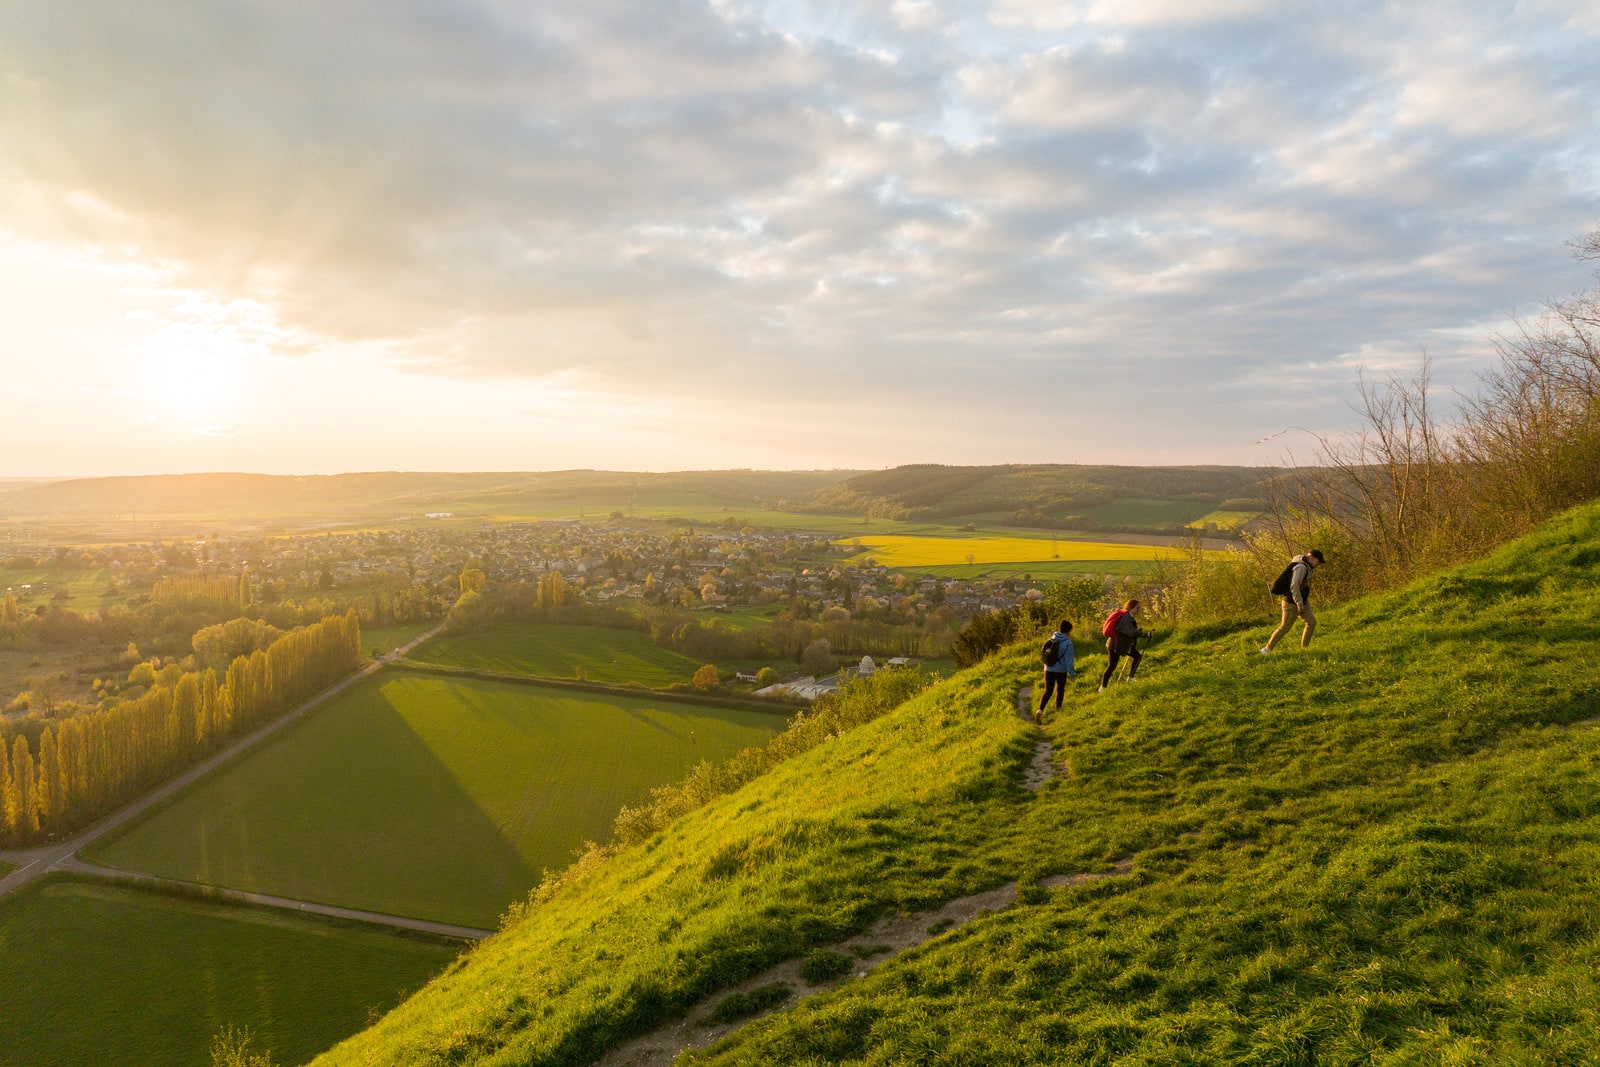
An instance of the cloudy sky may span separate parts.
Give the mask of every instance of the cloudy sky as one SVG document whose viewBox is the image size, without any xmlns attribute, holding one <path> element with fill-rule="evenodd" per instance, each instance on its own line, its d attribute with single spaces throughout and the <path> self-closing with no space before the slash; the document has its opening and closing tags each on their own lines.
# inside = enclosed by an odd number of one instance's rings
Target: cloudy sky
<svg viewBox="0 0 1600 1067">
<path fill-rule="evenodd" d="M 1277 462 L 1303 432 L 1253 444 L 1290 425 L 1331 434 L 1350 428 L 1356 373 L 1408 368 L 1426 348 L 1444 386 L 1469 386 L 1507 319 L 1594 281 L 1564 244 L 1600 223 L 1600 0 L 1519 3 L 1018 0 L 434 2 L 0 0 L 0 476 L 164 472 L 884 466 L 907 462 Z"/>
</svg>

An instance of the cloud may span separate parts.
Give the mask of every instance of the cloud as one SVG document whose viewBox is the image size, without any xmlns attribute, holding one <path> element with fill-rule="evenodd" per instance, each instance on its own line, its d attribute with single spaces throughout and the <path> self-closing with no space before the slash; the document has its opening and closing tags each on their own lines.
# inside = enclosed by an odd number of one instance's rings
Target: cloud
<svg viewBox="0 0 1600 1067">
<path fill-rule="evenodd" d="M 1333 11 L 1240 0 L 1225 4 L 906 0 L 831 7 L 787 2 L 337 5 L 231 0 L 200 6 L 79 1 L 0 8 L 0 225 L 20 234 L 163 263 L 177 287 L 208 291 L 218 307 L 264 308 L 250 337 L 286 356 L 328 346 L 374 346 L 405 373 L 500 381 L 565 375 L 589 389 L 735 404 L 773 393 L 827 403 L 847 383 L 891 383 L 908 405 L 947 420 L 977 406 L 998 412 L 1038 399 L 1210 429 L 1190 439 L 1234 438 L 1240 412 L 1276 403 L 1270 381 L 1289 365 L 1330 398 L 1349 380 L 1349 361 L 1448 337 L 1452 353 L 1472 346 L 1454 332 L 1571 288 L 1559 242 L 1594 224 L 1597 72 L 1591 56 L 1597 24 L 1578 7 L 1368 3 Z"/>
</svg>

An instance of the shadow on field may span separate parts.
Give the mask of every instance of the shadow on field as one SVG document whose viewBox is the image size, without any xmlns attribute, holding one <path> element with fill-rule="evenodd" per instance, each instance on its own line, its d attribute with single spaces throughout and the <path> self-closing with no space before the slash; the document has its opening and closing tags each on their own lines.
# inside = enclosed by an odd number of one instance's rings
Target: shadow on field
<svg viewBox="0 0 1600 1067">
<path fill-rule="evenodd" d="M 362 827 L 374 833 L 364 852 L 383 869 L 371 872 L 404 894 L 451 904 L 461 898 L 498 901 L 493 914 L 497 915 L 511 902 L 522 898 L 539 879 L 507 836 L 507 829 L 490 817 L 452 769 L 396 708 L 385 699 L 382 714 L 371 716 L 371 749 L 362 759 L 376 802 L 384 808 L 377 825 Z M 506 717 L 480 707 L 472 710 L 486 719 L 507 722 Z"/>
<path fill-rule="evenodd" d="M 456 735 L 456 749 L 436 752 L 373 681 L 354 689 L 340 707 L 308 719 L 215 776 L 201 782 L 120 835 L 87 849 L 85 857 L 108 866 L 177 880 L 417 918 L 491 927 L 507 904 L 522 897 L 539 878 L 446 761 L 468 768 L 494 760 Z"/>
</svg>

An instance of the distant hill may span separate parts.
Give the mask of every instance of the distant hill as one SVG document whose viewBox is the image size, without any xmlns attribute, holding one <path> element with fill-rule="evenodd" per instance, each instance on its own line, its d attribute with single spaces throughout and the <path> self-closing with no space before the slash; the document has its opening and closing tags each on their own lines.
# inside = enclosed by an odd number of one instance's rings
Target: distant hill
<svg viewBox="0 0 1600 1067">
<path fill-rule="evenodd" d="M 1021 525 L 1068 527 L 1120 525 L 1113 510 L 1102 520 L 1095 511 L 1112 508 L 1119 502 L 1184 502 L 1202 506 L 1199 511 L 1218 509 L 1231 502 L 1257 502 L 1263 480 L 1279 472 L 1275 469 L 1219 466 L 1165 467 L 1058 465 L 1017 465 L 962 467 L 924 464 L 861 474 L 815 490 L 805 503 L 810 508 L 907 520 L 947 520 L 981 516 L 999 517 Z M 1138 520 L 1127 525 L 1148 524 Z"/>
<path fill-rule="evenodd" d="M 228 517 L 371 516 L 428 510 L 515 511 L 572 503 L 594 507 L 626 507 L 632 496 L 746 507 L 800 500 L 818 489 L 850 476 L 850 471 L 778 472 L 740 470 L 669 473 L 635 473 L 578 470 L 551 472 L 464 473 L 379 472 L 318 476 L 284 476 L 226 473 L 75 479 L 0 490 L 0 508 L 11 515 L 216 515 Z"/>
<path fill-rule="evenodd" d="M 1593 883 L 1600 850 L 1600 697 L 1592 662 L 1600 630 L 1600 506 L 1586 506 L 1484 559 L 1387 594 L 1325 609 L 1314 646 L 1256 655 L 1271 622 L 1158 635 L 1137 680 L 1099 694 L 1080 677 L 1063 712 L 1040 730 L 1011 709 L 1039 672 L 1036 646 L 1019 645 L 930 689 L 879 719 L 840 733 L 612 856 L 583 862 L 542 900 L 364 1033 L 327 1052 L 315 1064 L 584 1064 L 657 1027 L 671 1038 L 690 1009 L 723 1002 L 722 1019 L 779 1005 L 693 1056 L 694 1064 L 959 1063 L 1591 1063 L 1600 1044 L 1600 930 Z M 844 980 L 826 991 L 804 975 L 773 986 L 768 970 L 868 931 L 880 917 L 925 916 L 941 905 L 1017 882 L 1014 898 L 912 931 L 921 947 L 865 946 L 814 969 Z M 1080 672 L 1104 663 L 1088 641 L 1078 654 Z M 1041 765 L 1055 776 L 1035 792 L 1024 786 Z M 745 982 L 768 982 L 732 1004 L 727 992 Z"/>
<path fill-rule="evenodd" d="M 1019 465 L 969 467 L 914 465 L 879 471 L 763 471 L 745 470 L 644 473 L 593 471 L 454 473 L 422 472 L 373 472 L 320 476 L 282 476 L 234 473 L 114 477 L 0 484 L 0 514 L 15 517 L 213 517 L 221 519 L 358 519 L 441 511 L 473 515 L 592 514 L 636 505 L 656 509 L 717 507 L 960 522 L 969 519 L 1051 528 L 1174 528 L 1230 503 L 1250 505 L 1273 470 L 1264 468 Z"/>
</svg>

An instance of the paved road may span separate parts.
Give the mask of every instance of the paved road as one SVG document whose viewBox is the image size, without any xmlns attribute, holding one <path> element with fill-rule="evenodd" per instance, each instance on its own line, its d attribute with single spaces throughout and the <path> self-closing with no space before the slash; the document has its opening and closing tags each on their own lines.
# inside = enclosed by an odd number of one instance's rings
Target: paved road
<svg viewBox="0 0 1600 1067">
<path fill-rule="evenodd" d="M 187 787 L 381 669 L 384 664 L 398 658 L 439 631 L 437 626 L 303 703 L 280 718 L 260 728 L 177 777 L 74 836 L 56 844 L 25 850 L 0 853 L 0 862 L 13 863 L 17 868 L 0 880 L 0 898 L 13 893 L 50 871 L 69 871 L 158 885 L 189 885 L 90 864 L 77 858 L 77 851 L 146 813 L 150 808 Z M 486 937 L 489 931 L 337 907 L 207 886 L 218 891 L 218 895 L 291 910 L 354 919 L 378 924 L 472 938 Z"/>
</svg>

